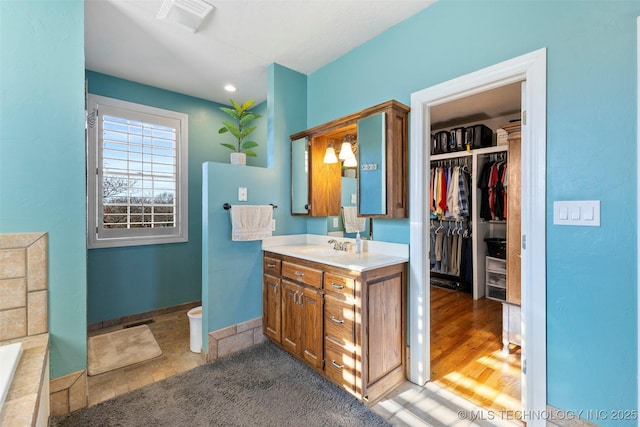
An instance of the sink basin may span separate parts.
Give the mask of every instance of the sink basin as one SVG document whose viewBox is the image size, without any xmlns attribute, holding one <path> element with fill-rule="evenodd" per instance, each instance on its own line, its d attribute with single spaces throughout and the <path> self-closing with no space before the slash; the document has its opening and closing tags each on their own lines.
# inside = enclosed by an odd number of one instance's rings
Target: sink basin
<svg viewBox="0 0 640 427">
<path fill-rule="evenodd" d="M 331 257 L 339 257 L 347 255 L 349 252 L 345 251 L 335 250 L 330 248 L 318 247 L 311 247 L 307 248 L 301 249 L 301 253 L 312 256 Z"/>
</svg>

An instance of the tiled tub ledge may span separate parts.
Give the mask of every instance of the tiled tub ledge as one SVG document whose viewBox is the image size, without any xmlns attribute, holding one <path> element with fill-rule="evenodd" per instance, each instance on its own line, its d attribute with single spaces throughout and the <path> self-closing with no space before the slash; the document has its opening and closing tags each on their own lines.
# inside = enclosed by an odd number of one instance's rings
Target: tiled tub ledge
<svg viewBox="0 0 640 427">
<path fill-rule="evenodd" d="M 43 426 L 48 426 L 49 402 L 49 335 L 46 333 L 12 340 L 0 341 L 0 345 L 4 345 L 21 342 L 23 346 L 23 351 L 3 408 L 0 414 L 0 426 L 22 427 Z"/>
</svg>

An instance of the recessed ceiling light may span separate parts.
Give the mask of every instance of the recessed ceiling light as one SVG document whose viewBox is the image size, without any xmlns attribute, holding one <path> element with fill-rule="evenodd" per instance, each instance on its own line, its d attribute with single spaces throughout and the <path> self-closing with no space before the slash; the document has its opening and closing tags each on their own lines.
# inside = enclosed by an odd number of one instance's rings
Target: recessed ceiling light
<svg viewBox="0 0 640 427">
<path fill-rule="evenodd" d="M 235 86 L 231 84 L 228 84 L 224 86 L 224 89 L 229 92 L 234 92 L 236 91 L 236 87 Z"/>
</svg>

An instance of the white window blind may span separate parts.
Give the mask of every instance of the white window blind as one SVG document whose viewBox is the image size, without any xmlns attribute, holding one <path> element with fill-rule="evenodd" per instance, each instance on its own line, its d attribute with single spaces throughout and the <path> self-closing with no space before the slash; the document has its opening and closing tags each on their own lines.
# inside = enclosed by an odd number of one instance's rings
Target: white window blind
<svg viewBox="0 0 640 427">
<path fill-rule="evenodd" d="M 94 146 L 95 152 L 89 155 L 95 162 L 95 180 L 91 185 L 95 192 L 95 201 L 89 205 L 95 207 L 91 223 L 95 223 L 95 233 L 89 229 L 90 247 L 119 246 L 186 241 L 186 115 L 169 111 L 96 96 L 89 96 L 93 103 L 95 119 L 88 121 L 95 126 L 89 129 L 89 134 L 94 134 L 96 138 L 89 138 L 90 148 Z"/>
</svg>

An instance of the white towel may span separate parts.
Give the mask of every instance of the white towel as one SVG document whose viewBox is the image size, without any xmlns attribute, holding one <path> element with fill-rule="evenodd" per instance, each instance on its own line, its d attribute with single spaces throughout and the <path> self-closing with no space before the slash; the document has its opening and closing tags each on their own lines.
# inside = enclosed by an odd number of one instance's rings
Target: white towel
<svg viewBox="0 0 640 427">
<path fill-rule="evenodd" d="M 235 241 L 261 240 L 272 236 L 272 226 L 273 206 L 269 205 L 231 205 L 230 215 L 232 226 L 232 240 Z"/>
<path fill-rule="evenodd" d="M 357 207 L 353 206 L 342 206 L 343 214 L 343 220 L 346 233 L 354 233 L 358 231 L 364 231 L 366 218 L 357 216 Z"/>
</svg>

